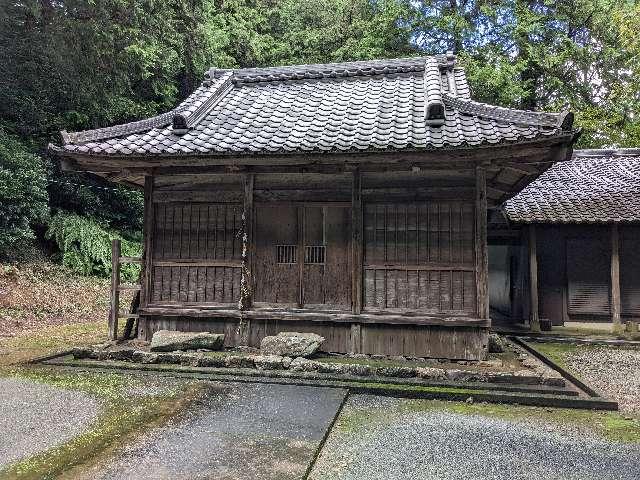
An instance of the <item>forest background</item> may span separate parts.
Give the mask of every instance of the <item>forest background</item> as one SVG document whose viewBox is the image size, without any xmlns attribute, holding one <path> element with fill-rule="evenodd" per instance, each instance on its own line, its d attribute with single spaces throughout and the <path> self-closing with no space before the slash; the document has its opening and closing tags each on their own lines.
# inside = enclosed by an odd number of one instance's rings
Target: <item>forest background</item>
<svg viewBox="0 0 640 480">
<path fill-rule="evenodd" d="M 540 111 L 570 109 L 576 113 L 576 125 L 583 130 L 577 148 L 640 146 L 640 4 L 627 0 L 204 0 L 7 0 L 0 5 L 0 260 L 6 263 L 48 256 L 82 274 L 109 275 L 111 238 L 122 238 L 126 255 L 140 253 L 142 193 L 85 175 L 62 173 L 56 160 L 45 150 L 49 142 L 60 143 L 59 130 L 77 131 L 132 121 L 169 110 L 196 88 L 208 67 L 233 68 L 415 56 L 453 51 L 466 69 L 474 99 L 499 105 Z"/>
</svg>

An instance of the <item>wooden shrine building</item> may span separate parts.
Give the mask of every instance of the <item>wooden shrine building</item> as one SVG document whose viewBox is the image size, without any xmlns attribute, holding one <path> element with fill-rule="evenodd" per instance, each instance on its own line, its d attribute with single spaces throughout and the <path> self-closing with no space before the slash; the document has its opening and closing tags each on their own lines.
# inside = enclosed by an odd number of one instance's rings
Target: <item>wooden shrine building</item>
<svg viewBox="0 0 640 480">
<path fill-rule="evenodd" d="M 496 107 L 472 101 L 463 70 L 450 54 L 430 57 L 231 70 L 210 69 L 200 87 L 172 111 L 143 121 L 77 133 L 62 133 L 63 145 L 52 147 L 67 169 L 90 172 L 118 182 L 145 188 L 144 267 L 137 335 L 146 340 L 158 329 L 224 332 L 227 345 L 258 345 L 262 337 L 281 331 L 317 332 L 326 338 L 325 351 L 475 359 L 484 357 L 490 323 L 487 284 L 487 208 L 497 206 L 531 182 L 552 163 L 569 158 L 576 137 L 571 114 L 537 113 Z"/>
<path fill-rule="evenodd" d="M 546 319 L 556 326 L 570 322 L 613 322 L 638 321 L 640 317 L 640 176 L 640 149 L 615 150 L 576 150 L 571 160 L 553 166 L 516 196 L 504 203 L 503 214 L 509 225 L 492 219 L 489 230 L 491 307 L 495 317 L 503 317 L 505 326 L 529 323 L 533 329 L 539 328 L 539 319 Z"/>
</svg>

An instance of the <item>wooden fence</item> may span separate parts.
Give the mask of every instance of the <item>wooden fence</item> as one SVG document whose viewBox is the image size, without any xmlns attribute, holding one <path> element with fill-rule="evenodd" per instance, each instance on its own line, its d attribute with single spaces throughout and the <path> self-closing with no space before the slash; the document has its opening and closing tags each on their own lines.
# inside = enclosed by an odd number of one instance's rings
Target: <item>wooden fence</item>
<svg viewBox="0 0 640 480">
<path fill-rule="evenodd" d="M 111 288 L 111 294 L 109 316 L 108 322 L 109 326 L 109 338 L 112 340 L 117 340 L 118 334 L 118 324 L 120 319 L 126 319 L 127 321 L 123 338 L 130 338 L 135 321 L 138 317 L 137 311 L 139 303 L 139 299 L 141 284 L 121 284 L 120 271 L 121 265 L 127 263 L 142 264 L 142 257 L 133 257 L 121 256 L 121 241 L 116 239 L 112 241 L 112 265 Z M 134 291 L 134 297 L 131 303 L 129 311 L 120 311 L 120 291 Z"/>
</svg>

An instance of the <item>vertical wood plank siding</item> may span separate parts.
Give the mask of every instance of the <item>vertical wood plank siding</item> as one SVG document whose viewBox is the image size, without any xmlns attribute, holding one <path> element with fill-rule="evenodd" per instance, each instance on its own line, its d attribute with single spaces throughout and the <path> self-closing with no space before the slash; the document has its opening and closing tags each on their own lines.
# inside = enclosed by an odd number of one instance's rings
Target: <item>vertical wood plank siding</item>
<svg viewBox="0 0 640 480">
<path fill-rule="evenodd" d="M 156 203 L 155 208 L 153 259 L 153 280 L 151 300 L 154 303 L 234 303 L 238 300 L 240 289 L 242 242 L 240 232 L 242 225 L 242 205 L 227 203 L 223 204 L 207 203 Z"/>
<path fill-rule="evenodd" d="M 475 313 L 476 307 L 474 227 L 474 206 L 472 201 L 430 201 L 422 202 L 383 204 L 366 204 L 364 210 L 364 304 L 367 310 L 386 309 L 414 310 L 471 314 Z"/>
</svg>

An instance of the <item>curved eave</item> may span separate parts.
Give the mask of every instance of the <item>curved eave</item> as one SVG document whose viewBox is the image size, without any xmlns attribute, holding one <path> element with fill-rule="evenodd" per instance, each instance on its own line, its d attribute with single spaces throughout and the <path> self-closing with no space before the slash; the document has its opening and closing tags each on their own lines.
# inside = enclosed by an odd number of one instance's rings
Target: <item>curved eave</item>
<svg viewBox="0 0 640 480">
<path fill-rule="evenodd" d="M 560 131 L 548 135 L 542 134 L 532 138 L 520 138 L 512 140 L 505 139 L 495 142 L 486 141 L 478 144 L 468 144 L 464 142 L 457 145 L 448 145 L 441 147 L 428 147 L 420 148 L 416 147 L 400 148 L 366 149 L 330 149 L 324 150 L 318 149 L 300 150 L 254 151 L 250 150 L 217 152 L 164 153 L 166 152 L 137 154 L 107 153 L 81 152 L 71 151 L 57 145 L 49 144 L 48 150 L 57 156 L 62 157 L 88 160 L 93 159 L 108 159 L 112 160 L 138 162 L 142 160 L 170 160 L 195 158 L 202 159 L 210 159 L 214 165 L 216 159 L 245 158 L 271 158 L 283 156 L 292 156 L 309 155 L 326 157 L 330 156 L 359 156 L 395 153 L 400 154 L 404 153 L 465 152 L 480 150 L 497 149 L 519 145 L 526 146 L 565 143 L 574 144 L 580 134 L 580 129 L 568 131 Z"/>
</svg>

